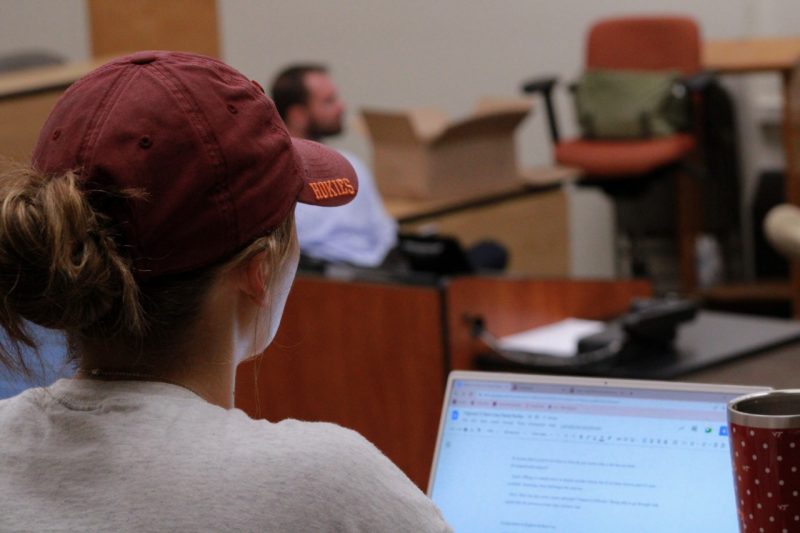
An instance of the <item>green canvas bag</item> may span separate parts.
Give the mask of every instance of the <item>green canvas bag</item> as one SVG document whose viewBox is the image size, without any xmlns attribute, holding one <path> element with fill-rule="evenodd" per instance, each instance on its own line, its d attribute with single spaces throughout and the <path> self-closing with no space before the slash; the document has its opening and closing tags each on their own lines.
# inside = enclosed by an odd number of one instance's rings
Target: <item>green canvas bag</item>
<svg viewBox="0 0 800 533">
<path fill-rule="evenodd" d="M 577 118 L 584 138 L 593 139 L 625 139 L 662 137 L 672 135 L 687 128 L 689 123 L 687 90 L 679 82 L 680 74 L 676 72 L 657 72 L 614 70 L 592 70 L 585 72 L 576 85 L 574 94 Z"/>
</svg>

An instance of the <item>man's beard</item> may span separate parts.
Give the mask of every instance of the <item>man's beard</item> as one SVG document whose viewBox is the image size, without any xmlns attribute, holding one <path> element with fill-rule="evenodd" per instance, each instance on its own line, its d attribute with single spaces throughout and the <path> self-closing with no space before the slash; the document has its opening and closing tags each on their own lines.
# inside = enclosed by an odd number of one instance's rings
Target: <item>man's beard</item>
<svg viewBox="0 0 800 533">
<path fill-rule="evenodd" d="M 331 137 L 336 136 L 342 133 L 343 129 L 341 120 L 337 121 L 333 124 L 323 124 L 312 119 L 309 123 L 308 128 L 307 136 L 310 140 L 319 141 L 327 137 Z"/>
</svg>

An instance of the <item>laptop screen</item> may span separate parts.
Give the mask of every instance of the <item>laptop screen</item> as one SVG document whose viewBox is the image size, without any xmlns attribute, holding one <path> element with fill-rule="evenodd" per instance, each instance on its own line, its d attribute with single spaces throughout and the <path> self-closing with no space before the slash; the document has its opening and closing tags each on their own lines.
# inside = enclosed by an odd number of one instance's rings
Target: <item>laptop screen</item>
<svg viewBox="0 0 800 533">
<path fill-rule="evenodd" d="M 726 420 L 726 404 L 731 398 L 760 389 L 603 380 L 532 377 L 516 380 L 507 374 L 507 380 L 450 379 L 429 493 L 457 532 L 525 531 L 613 531 L 617 532 L 738 531 Z"/>
</svg>

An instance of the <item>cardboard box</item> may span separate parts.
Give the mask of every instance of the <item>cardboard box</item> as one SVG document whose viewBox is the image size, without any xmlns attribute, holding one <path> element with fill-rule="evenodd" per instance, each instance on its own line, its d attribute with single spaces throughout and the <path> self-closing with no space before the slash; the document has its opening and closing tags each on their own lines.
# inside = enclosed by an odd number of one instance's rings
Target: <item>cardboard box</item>
<svg viewBox="0 0 800 533">
<path fill-rule="evenodd" d="M 514 135 L 516 128 L 530 112 L 532 101 L 525 99 L 486 99 L 481 101 L 472 115 L 462 120 L 450 121 L 444 113 L 435 109 L 413 109 L 398 111 L 363 109 L 362 113 L 372 145 L 373 167 L 379 189 L 383 195 L 410 198 L 439 198 L 496 188 L 499 183 L 520 181 Z"/>
</svg>

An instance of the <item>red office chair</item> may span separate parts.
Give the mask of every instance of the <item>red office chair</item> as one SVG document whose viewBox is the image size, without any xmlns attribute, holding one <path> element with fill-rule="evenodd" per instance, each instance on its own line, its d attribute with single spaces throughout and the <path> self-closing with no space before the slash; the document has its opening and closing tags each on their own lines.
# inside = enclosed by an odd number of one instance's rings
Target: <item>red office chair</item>
<svg viewBox="0 0 800 533">
<path fill-rule="evenodd" d="M 677 178 L 677 226 L 681 284 L 684 291 L 692 291 L 695 287 L 694 241 L 699 228 L 697 180 L 689 175 L 685 164 L 694 153 L 697 145 L 695 131 L 658 138 L 626 140 L 601 140 L 579 139 L 561 140 L 552 102 L 552 91 L 557 81 L 554 77 L 530 80 L 522 86 L 526 93 L 540 93 L 544 96 L 555 159 L 560 164 L 583 169 L 585 176 L 583 182 L 601 187 L 613 196 L 625 195 L 633 191 L 641 191 L 645 183 L 663 174 L 674 174 Z M 693 94 L 692 100 L 697 101 L 696 95 L 712 79 L 707 73 L 700 73 L 701 45 L 698 26 L 691 19 L 682 17 L 636 17 L 608 19 L 598 22 L 591 27 L 588 38 L 586 56 L 586 69 L 629 70 L 662 70 L 677 71 L 686 76 L 684 84 Z"/>
</svg>

